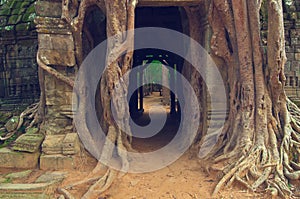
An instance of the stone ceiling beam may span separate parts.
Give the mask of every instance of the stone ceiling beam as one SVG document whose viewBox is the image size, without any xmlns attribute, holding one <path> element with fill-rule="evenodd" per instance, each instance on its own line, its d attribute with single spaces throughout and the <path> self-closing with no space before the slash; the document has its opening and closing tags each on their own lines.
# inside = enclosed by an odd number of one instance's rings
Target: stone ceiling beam
<svg viewBox="0 0 300 199">
<path fill-rule="evenodd" d="M 153 7 L 157 6 L 161 7 L 162 6 L 187 6 L 198 5 L 204 0 L 139 0 L 138 6 L 153 6 Z"/>
</svg>

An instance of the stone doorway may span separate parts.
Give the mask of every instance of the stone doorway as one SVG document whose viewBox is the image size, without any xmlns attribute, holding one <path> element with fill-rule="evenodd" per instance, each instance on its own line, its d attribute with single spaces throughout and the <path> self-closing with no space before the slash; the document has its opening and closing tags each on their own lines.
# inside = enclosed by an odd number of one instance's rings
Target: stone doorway
<svg viewBox="0 0 300 199">
<path fill-rule="evenodd" d="M 143 49 L 134 51 L 133 68 L 138 67 L 138 73 L 131 74 L 129 86 L 142 85 L 146 82 L 152 82 L 136 89 L 134 93 L 130 97 L 129 102 L 130 114 L 136 124 L 142 126 L 146 126 L 150 123 L 157 120 L 164 114 L 167 114 L 166 123 L 162 126 L 161 130 L 151 137 L 147 137 L 147 132 L 141 131 L 137 132 L 132 128 L 132 134 L 138 136 L 133 138 L 133 148 L 143 152 L 156 150 L 168 144 L 176 134 L 179 127 L 181 116 L 181 112 L 179 103 L 177 103 L 177 97 L 173 91 L 177 89 L 181 89 L 181 85 L 180 78 L 175 75 L 174 71 L 170 70 L 171 68 L 181 73 L 184 62 L 182 58 L 172 53 L 158 49 Z M 171 29 L 183 33 L 186 16 L 182 7 L 175 6 L 155 7 L 148 6 L 150 7 L 140 7 L 136 8 L 135 28 L 152 27 L 157 27 Z M 149 110 L 158 105 L 164 106 L 165 111 L 161 108 L 160 111 L 151 114 Z M 156 78 L 160 78 L 160 82 L 164 85 L 156 84 Z M 142 137 L 145 135 L 147 138 L 138 138 L 141 134 Z M 177 42 L 183 45 L 183 41 L 175 41 Z M 163 86 L 165 85 L 170 86 L 170 89 Z M 149 118 L 149 113 L 153 117 Z M 152 38 L 156 40 L 160 38 Z M 165 66 L 171 67 L 169 69 Z M 151 70 L 154 66 L 155 68 Z"/>
</svg>

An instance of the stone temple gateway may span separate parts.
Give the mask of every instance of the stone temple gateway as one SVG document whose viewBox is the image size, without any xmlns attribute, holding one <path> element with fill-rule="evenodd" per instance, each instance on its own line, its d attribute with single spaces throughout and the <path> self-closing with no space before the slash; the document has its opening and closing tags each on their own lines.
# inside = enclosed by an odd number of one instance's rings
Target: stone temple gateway
<svg viewBox="0 0 300 199">
<path fill-rule="evenodd" d="M 52 68 L 70 78 L 74 78 L 79 67 L 82 61 L 91 50 L 101 42 L 106 39 L 106 25 L 105 8 L 101 0 L 97 5 L 91 4 L 86 9 L 81 11 L 84 19 L 79 26 L 82 29 L 74 31 L 74 27 L 70 26 L 63 18 L 65 6 L 63 1 L 36 1 L 36 12 L 37 16 L 35 20 L 39 46 L 37 54 L 38 64 L 42 64 Z M 45 80 L 43 85 L 45 89 L 46 119 L 43 125 L 46 136 L 42 148 L 42 154 L 40 160 L 40 168 L 45 169 L 67 167 L 72 167 L 73 160 L 69 155 L 64 153 L 64 148 L 56 144 L 64 141 L 66 135 L 71 137 L 73 131 L 72 126 L 72 88 L 63 82 L 44 72 Z M 182 32 L 188 32 L 188 21 L 187 17 L 180 7 L 185 6 L 192 6 L 200 3 L 200 0 L 183 0 L 177 1 L 155 0 L 140 0 L 137 9 L 137 14 L 142 9 L 136 20 L 136 26 L 140 27 L 155 26 L 169 28 Z M 203 2 L 203 14 L 201 22 L 203 36 L 201 39 L 202 45 L 208 47 L 208 43 L 209 31 L 207 20 L 205 16 L 205 5 Z M 135 57 L 134 62 L 139 65 L 139 57 L 146 55 L 138 53 Z M 175 98 L 171 96 L 171 108 L 175 106 L 174 102 Z M 136 112 L 135 105 L 131 105 L 131 112 Z M 179 59 L 176 63 L 182 68 L 182 63 Z M 73 138 L 72 142 L 76 143 L 78 138 Z M 79 11 L 70 9 L 74 14 Z M 175 15 L 172 15 L 172 10 L 176 11 Z M 50 164 L 57 161 L 57 165 Z M 159 19 L 161 24 L 156 24 Z M 82 43 L 82 48 L 80 48 L 79 43 Z M 157 20 L 153 20 L 155 16 Z M 73 5 L 70 0 L 70 5 Z"/>
<path fill-rule="evenodd" d="M 286 92 L 296 100 L 299 84 L 298 75 L 290 71 L 299 71 L 299 40 L 298 36 L 299 24 L 299 0 L 284 6 L 287 22 L 283 23 L 282 0 L 273 0 L 262 6 L 261 2 L 241 1 L 225 1 L 224 5 L 218 0 L 213 1 L 193 0 L 81 0 L 39 0 L 34 3 L 35 13 L 31 15 L 33 0 L 26 3 L 10 3 L 7 13 L 1 12 L 2 32 L 11 31 L 1 43 L 5 48 L 1 53 L 3 63 L 9 63 L 1 69 L 0 82 L 3 82 L 5 90 L 0 93 L 2 97 L 22 96 L 24 92 L 37 92 L 37 86 L 21 75 L 11 79 L 10 73 L 26 68 L 28 77 L 39 79 L 40 98 L 39 103 L 28 109 L 33 120 L 29 125 L 40 124 L 38 128 L 22 129 L 27 132 L 21 135 L 10 148 L 0 149 L 0 164 L 10 168 L 31 168 L 39 166 L 42 170 L 76 169 L 78 161 L 85 152 L 77 134 L 80 130 L 90 133 L 92 128 L 88 118 L 89 112 L 95 105 L 96 113 L 94 119 L 99 122 L 107 136 L 104 144 L 100 145 L 97 139 L 87 134 L 80 139 L 95 158 L 99 158 L 98 154 L 91 152 L 90 148 L 97 150 L 101 147 L 102 159 L 109 161 L 116 157 L 117 170 L 108 166 L 104 175 L 97 179 L 95 184 L 102 183 L 100 191 L 109 188 L 119 169 L 126 172 L 132 160 L 127 155 L 134 150 L 132 139 L 137 139 L 126 133 L 131 127 L 127 115 L 137 118 L 142 115 L 149 85 L 138 88 L 129 100 L 127 93 L 128 87 L 124 84 L 117 84 L 116 81 L 127 82 L 121 77 L 133 67 L 149 65 L 154 61 L 174 69 L 188 79 L 197 99 L 193 100 L 189 95 L 181 105 L 173 92 L 162 89 L 163 100 L 168 102 L 173 124 L 177 123 L 182 114 L 189 123 L 187 130 L 180 134 L 180 140 L 197 145 L 198 155 L 217 162 L 219 158 L 230 164 L 220 170 L 225 174 L 214 189 L 214 194 L 218 192 L 226 182 L 240 181 L 253 191 L 262 185 L 267 187 L 272 186 L 282 196 L 291 196 L 293 190 L 289 186 L 289 180 L 300 179 L 300 150 L 300 109 L 287 98 L 284 86 L 289 87 Z M 157 49 L 144 49 L 133 51 L 136 38 L 127 33 L 116 37 L 116 33 L 136 28 L 152 26 L 171 29 L 186 34 L 198 42 L 212 57 L 221 75 L 219 80 L 224 87 L 222 97 L 218 91 L 219 86 L 214 78 L 216 74 L 208 73 L 201 77 L 192 65 L 173 53 Z M 112 42 L 107 42 L 106 53 L 97 55 L 100 62 L 114 58 L 98 83 L 95 102 L 89 101 L 88 78 L 79 83 L 76 98 L 73 90 L 75 78 L 83 66 L 88 70 L 88 65 L 81 65 L 90 52 L 99 44 L 112 35 Z M 200 63 L 199 59 L 203 58 L 192 43 L 179 40 L 173 42 L 181 45 L 192 53 L 191 59 Z M 174 73 L 163 72 L 169 78 L 161 78 L 172 86 L 184 90 L 185 86 Z M 12 129 L 20 129 L 19 124 L 23 123 L 23 112 L 20 117 L 13 117 L 5 125 L 5 130 Z M 132 75 L 130 81 L 132 85 L 142 82 L 146 72 L 141 69 L 137 75 Z M 184 115 L 186 108 L 197 109 L 194 115 Z M 38 74 L 31 71 L 28 66 L 38 64 Z M 216 95 L 213 102 L 212 93 L 208 93 L 209 86 L 215 91 Z M 83 113 L 80 119 L 74 117 L 73 111 Z M 123 123 L 120 127 L 113 116 L 114 113 Z M 124 54 L 115 59 L 119 46 Z M 86 194 L 86 199 L 94 190 L 92 185 Z M 28 60 L 27 64 L 21 65 L 20 57 Z M 94 170 L 103 168 L 100 160 Z M 211 67 L 206 59 L 202 68 Z M 89 147 L 83 140 L 89 140 L 93 143 Z M 284 36 L 284 25 L 290 28 Z M 25 38 L 32 41 L 32 46 L 25 42 Z M 286 78 L 284 72 L 284 63 L 287 65 Z M 22 57 L 27 49 L 29 57 Z M 196 130 L 195 137 L 191 137 L 192 130 Z M 114 99 L 114 90 L 120 91 Z M 260 11 L 267 8 L 267 15 Z M 214 102 L 216 111 L 212 115 Z M 34 17 L 35 27 L 31 26 Z M 30 30 L 27 36 L 24 30 Z M 6 41 L 13 41 L 12 46 Z M 82 124 L 79 131 L 78 122 Z M 248 178 L 249 173 L 254 180 Z M 263 20 L 268 20 L 267 26 Z M 285 62 L 286 54 L 289 60 Z M 208 125 L 214 131 L 209 131 Z M 224 101 L 228 102 L 223 108 Z M 227 96 L 228 101 L 222 99 Z M 204 146 L 204 152 L 200 149 Z"/>
<path fill-rule="evenodd" d="M 96 4 L 88 4 L 86 10 L 80 11 L 84 20 L 80 21 L 80 30 L 75 30 L 64 18 L 65 9 L 69 9 L 74 16 L 79 12 L 76 8 L 76 2 L 71 1 L 46 0 L 28 1 L 22 3 L 12 3 L 8 4 L 2 3 L 1 8 L 1 30 L 2 38 L 0 43 L 5 49 L 1 51 L 2 63 L 0 70 L 1 89 L 0 96 L 11 104 L 19 105 L 21 98 L 23 103 L 31 103 L 39 97 L 39 86 L 37 85 L 36 56 L 38 57 L 39 63 L 50 67 L 70 78 L 74 78 L 82 61 L 93 48 L 106 39 L 106 20 L 104 3 L 100 1 Z M 63 82 L 44 72 L 45 80 L 40 86 L 45 87 L 46 120 L 44 126 L 46 137 L 40 166 L 47 165 L 42 162 L 48 162 L 57 157 L 72 162 L 64 153 L 61 145 L 54 144 L 68 138 L 64 135 L 73 133 L 72 124 L 72 88 Z M 183 33 L 188 34 L 188 19 L 182 8 L 185 6 L 202 5 L 201 28 L 201 44 L 209 50 L 209 44 L 210 30 L 208 26 L 206 14 L 207 10 L 205 3 L 200 0 L 140 0 L 137 9 L 136 27 L 142 27 L 153 26 L 169 28 Z M 299 52 L 297 52 L 299 42 L 297 38 L 299 34 L 299 1 L 295 1 L 295 3 L 285 15 L 286 37 L 286 46 L 288 58 L 286 70 L 287 77 L 286 88 L 288 94 L 292 98 L 297 100 L 299 83 L 298 77 L 299 71 Z M 135 93 L 135 99 L 131 101 L 131 114 L 143 109 L 143 97 L 138 98 L 138 93 Z M 183 62 L 174 57 L 174 63 L 178 66 L 177 70 L 181 71 Z M 134 65 L 140 63 L 139 58 L 147 55 L 135 53 Z M 26 71 L 25 76 L 16 76 L 12 79 L 12 74 L 19 74 L 21 70 Z M 175 110 L 174 96 L 171 95 L 171 110 Z M 1 110 L 6 110 L 13 106 L 0 106 Z M 262 36 L 266 35 L 265 31 L 266 27 L 262 25 Z M 77 143 L 78 139 L 72 137 L 73 141 L 66 141 L 66 143 L 72 142 Z M 79 43 L 83 44 L 81 49 Z M 32 24 L 35 19 L 35 26 Z M 137 107 L 138 102 L 141 106 Z"/>
</svg>

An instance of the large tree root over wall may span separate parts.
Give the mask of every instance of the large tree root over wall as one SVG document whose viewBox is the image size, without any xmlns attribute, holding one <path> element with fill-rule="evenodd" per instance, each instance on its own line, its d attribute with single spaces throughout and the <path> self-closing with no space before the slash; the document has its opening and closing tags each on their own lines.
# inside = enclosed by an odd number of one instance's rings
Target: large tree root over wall
<svg viewBox="0 0 300 199">
<path fill-rule="evenodd" d="M 117 147 L 117 153 L 121 161 L 122 172 L 128 170 L 129 164 L 126 152 L 125 151 L 130 150 L 131 137 L 121 131 L 125 130 L 130 133 L 129 124 L 129 108 L 127 102 L 127 85 L 125 81 L 129 81 L 124 79 L 123 83 L 116 85 L 122 77 L 132 66 L 132 62 L 134 42 L 133 36 L 129 34 L 120 35 L 123 32 L 134 29 L 134 18 L 135 8 L 137 4 L 137 0 L 108 0 L 104 2 L 107 21 L 107 37 L 112 39 L 108 40 L 107 49 L 107 63 L 111 63 L 107 67 L 102 76 L 100 82 L 100 95 L 102 111 L 102 118 L 99 119 L 106 131 L 107 137 L 107 142 L 115 143 Z M 58 190 L 62 194 L 66 197 L 73 198 L 67 190 L 75 186 L 86 183 L 94 183 L 84 195 L 82 198 L 92 198 L 108 189 L 118 175 L 117 171 L 111 168 L 107 168 L 100 161 L 89 176 L 81 181 Z M 77 50 L 82 48 L 80 34 L 78 34 L 84 18 L 86 8 L 94 3 L 103 9 L 103 3 L 95 2 L 89 0 L 80 2 L 78 16 L 72 19 L 72 14 L 67 7 L 73 3 L 71 1 L 67 1 L 64 11 L 63 17 L 73 28 L 73 34 Z M 85 90 L 85 85 L 81 85 L 77 92 L 81 94 L 81 100 L 78 109 L 79 112 L 87 113 L 91 109 L 91 105 L 87 100 Z M 108 160 L 112 158 L 113 150 L 108 143 L 104 143 L 101 158 Z M 111 103 L 116 110 L 117 118 L 124 118 L 122 122 L 122 128 L 116 125 L 112 115 Z M 87 123 L 87 117 L 81 119 L 81 123 L 83 123 L 85 131 L 90 132 Z M 117 88 L 118 97 L 111 97 Z M 81 60 L 81 56 L 77 56 L 77 60 Z M 47 67 L 44 67 L 46 71 L 49 71 Z M 124 54 L 120 57 L 117 57 L 121 54 Z M 119 34 L 119 37 L 114 36 Z M 115 49 L 122 49 L 117 51 Z"/>
<path fill-rule="evenodd" d="M 237 182 L 254 191 L 260 188 L 269 190 L 271 194 L 287 198 L 291 196 L 293 188 L 290 180 L 300 179 L 299 150 L 300 145 L 299 110 L 286 96 L 284 90 L 285 79 L 284 74 L 285 55 L 284 36 L 284 31 L 281 0 L 270 0 L 266 1 L 268 8 L 268 42 L 266 62 L 264 62 L 264 55 L 261 48 L 261 44 L 259 14 L 262 1 L 213 0 L 210 9 L 210 23 L 213 31 L 211 47 L 215 55 L 222 58 L 228 70 L 228 83 L 230 87 L 230 109 L 229 118 L 223 132 L 219 138 L 218 143 L 206 158 L 211 160 L 221 168 L 223 176 L 215 188 L 214 195 L 226 184 L 228 185 Z"/>
</svg>

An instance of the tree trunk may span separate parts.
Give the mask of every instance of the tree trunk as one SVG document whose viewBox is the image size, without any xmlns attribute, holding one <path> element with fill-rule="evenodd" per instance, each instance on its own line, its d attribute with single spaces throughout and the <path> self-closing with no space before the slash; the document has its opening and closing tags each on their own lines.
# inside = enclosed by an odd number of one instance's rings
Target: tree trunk
<svg viewBox="0 0 300 199">
<path fill-rule="evenodd" d="M 129 122 L 129 109 L 127 100 L 128 80 L 122 76 L 132 67 L 132 62 L 134 43 L 134 36 L 126 32 L 126 31 L 134 29 L 134 11 L 138 0 L 131 0 L 127 1 L 121 0 L 105 0 L 107 23 L 107 36 L 109 38 L 107 45 L 107 66 L 100 80 L 100 94 L 103 111 L 103 125 L 107 127 L 107 135 L 106 142 L 112 142 L 116 144 L 117 148 L 117 152 L 121 160 L 122 169 L 121 170 L 126 172 L 128 170 L 129 164 L 126 151 L 129 150 L 131 138 L 127 136 L 130 131 Z M 116 171 L 109 168 L 108 172 L 90 188 L 83 198 L 90 198 L 91 195 L 102 192 L 109 188 L 116 176 Z M 112 158 L 113 148 L 105 142 L 101 154 L 100 160 L 104 158 L 104 159 L 108 160 Z M 111 104 L 116 114 L 113 117 L 112 113 Z M 102 167 L 100 161 L 95 170 L 100 169 L 97 167 Z M 120 122 L 115 123 L 115 120 L 120 120 Z M 115 49 L 122 49 L 116 52 Z M 122 124 L 122 126 L 118 126 L 118 124 Z M 127 134 L 123 133 L 123 129 Z"/>
<path fill-rule="evenodd" d="M 282 0 L 268 0 L 268 49 L 267 66 L 263 62 L 263 55 L 261 45 L 259 13 L 262 1 L 213 0 L 210 9 L 210 22 L 213 32 L 211 48 L 214 54 L 222 59 L 228 68 L 228 79 L 230 90 L 230 110 L 228 119 L 222 134 L 219 138 L 218 143 L 206 158 L 211 159 L 220 166 L 223 161 L 227 166 L 222 167 L 223 176 L 214 191 L 215 195 L 225 183 L 230 184 L 236 180 L 247 188 L 254 191 L 260 188 L 270 190 L 272 195 L 279 195 L 286 198 L 291 196 L 290 180 L 299 179 L 299 129 L 298 114 L 299 109 L 288 100 L 284 91 L 284 66 L 285 60 L 284 31 L 282 11 Z"/>
</svg>

